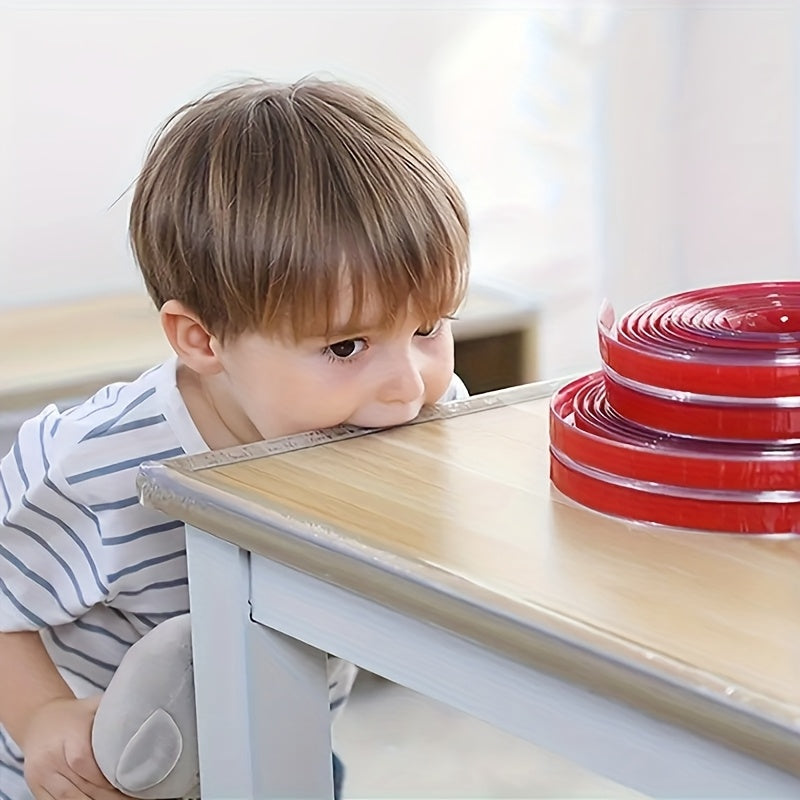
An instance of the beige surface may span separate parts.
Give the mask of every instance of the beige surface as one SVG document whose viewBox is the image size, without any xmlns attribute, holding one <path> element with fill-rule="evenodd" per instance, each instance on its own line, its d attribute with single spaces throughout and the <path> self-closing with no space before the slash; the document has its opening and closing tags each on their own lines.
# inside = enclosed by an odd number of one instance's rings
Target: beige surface
<svg viewBox="0 0 800 800">
<path fill-rule="evenodd" d="M 276 508 L 296 518 L 336 528 L 379 550 L 433 566 L 491 590 L 517 605 L 540 606 L 641 646 L 646 657 L 663 654 L 730 684 L 730 690 L 746 690 L 785 706 L 788 716 L 800 717 L 800 539 L 764 539 L 693 533 L 631 525 L 578 508 L 550 488 L 547 467 L 546 400 L 537 400 L 410 427 L 204 471 L 202 480 Z"/>
<path fill-rule="evenodd" d="M 327 578 L 445 626 L 532 663 L 565 673 L 597 690 L 726 741 L 796 772 L 800 767 L 800 540 L 707 534 L 630 524 L 575 506 L 550 487 L 548 476 L 547 398 L 525 399 L 543 391 L 533 386 L 487 395 L 445 408 L 443 418 L 365 436 L 331 441 L 317 435 L 175 461 L 165 468 L 184 487 L 154 505 L 250 549 L 310 571 L 324 570 Z M 373 566 L 384 572 L 370 576 Z"/>
<path fill-rule="evenodd" d="M 0 350 L 3 366 L 0 372 L 0 400 L 3 409 L 33 407 L 56 398 L 66 398 L 82 396 L 112 381 L 129 379 L 166 358 L 172 352 L 161 330 L 157 314 L 150 300 L 143 293 L 115 295 L 56 305 L 5 311 L 0 315 Z"/>
</svg>

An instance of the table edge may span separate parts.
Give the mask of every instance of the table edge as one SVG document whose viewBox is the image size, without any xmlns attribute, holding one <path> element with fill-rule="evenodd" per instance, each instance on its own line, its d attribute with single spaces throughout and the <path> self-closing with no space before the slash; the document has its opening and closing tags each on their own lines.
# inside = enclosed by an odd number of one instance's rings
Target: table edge
<svg viewBox="0 0 800 800">
<path fill-rule="evenodd" d="M 685 666 L 667 657 L 635 660 L 642 650 L 629 642 L 608 636 L 614 646 L 607 653 L 585 644 L 587 629 L 598 641 L 603 634 L 583 625 L 565 624 L 565 619 L 545 609 L 532 609 L 537 622 L 523 622 L 500 607 L 480 604 L 473 586 L 471 595 L 459 590 L 459 577 L 429 565 L 415 563 L 397 556 L 381 560 L 372 548 L 351 541 L 326 528 L 324 537 L 310 531 L 309 526 L 276 512 L 270 513 L 248 501 L 231 502 L 227 493 L 200 483 L 193 475 L 177 472 L 164 464 L 152 465 L 141 487 L 142 502 L 254 554 L 268 558 L 499 652 L 516 661 L 562 677 L 662 719 L 700 733 L 800 776 L 800 729 L 792 713 L 785 713 L 783 706 L 738 688 L 729 697 L 722 683 L 708 680 L 702 685 L 679 681 Z"/>
<path fill-rule="evenodd" d="M 725 743 L 800 776 L 800 727 L 796 710 L 741 687 L 730 687 L 667 656 L 652 654 L 644 659 L 641 647 L 543 608 L 527 607 L 532 616 L 523 620 L 492 601 L 492 594 L 438 568 L 393 555 L 391 559 L 380 558 L 380 553 L 328 527 L 323 532 L 276 509 L 268 509 L 203 483 L 201 470 L 372 433 L 376 430 L 342 428 L 203 454 L 143 464 L 137 481 L 141 502 L 247 550 L 328 582 L 473 641 L 502 651 L 505 655 L 570 680 Z M 414 424 L 466 414 L 548 396 L 568 378 L 500 390 L 427 410 Z"/>
<path fill-rule="evenodd" d="M 163 462 L 176 471 L 187 473 L 239 463 L 380 432 L 390 428 L 360 428 L 348 425 L 342 425 L 329 429 L 319 430 L 238 446 L 196 454 L 176 457 Z M 399 427 L 405 427 L 479 412 L 491 409 L 549 397 L 559 388 L 578 376 L 535 382 L 479 394 L 460 400 L 426 406 L 415 419 Z M 151 464 L 144 463 L 140 474 L 147 474 Z"/>
</svg>

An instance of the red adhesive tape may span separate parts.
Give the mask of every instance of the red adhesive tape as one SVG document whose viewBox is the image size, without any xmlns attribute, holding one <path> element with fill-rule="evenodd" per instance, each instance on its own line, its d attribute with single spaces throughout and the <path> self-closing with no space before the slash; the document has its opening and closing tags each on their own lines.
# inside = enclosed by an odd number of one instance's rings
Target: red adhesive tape
<svg viewBox="0 0 800 800">
<path fill-rule="evenodd" d="M 673 496 L 659 491 L 657 487 L 646 488 L 612 483 L 570 466 L 551 451 L 550 477 L 555 487 L 566 496 L 587 507 L 600 512 L 637 521 L 703 531 L 748 534 L 776 534 L 797 533 L 800 528 L 800 501 L 786 502 L 765 502 L 757 498 L 748 501 L 740 499 L 728 500 Z"/>
<path fill-rule="evenodd" d="M 800 501 L 800 448 L 776 444 L 756 445 L 744 442 L 714 442 L 670 435 L 631 423 L 609 404 L 602 373 L 596 372 L 571 382 L 554 393 L 550 405 L 550 441 L 552 447 L 570 461 L 613 476 L 666 486 L 723 491 L 765 492 L 778 490 L 796 492 Z"/>
<path fill-rule="evenodd" d="M 774 282 L 733 285 L 690 291 L 640 306 L 616 321 L 609 305 L 600 310 L 598 329 L 603 370 L 575 380 L 554 394 L 550 408 L 550 471 L 552 483 L 569 498 L 598 511 L 635 520 L 698 530 L 755 534 L 800 533 L 800 282 Z"/>
<path fill-rule="evenodd" d="M 600 351 L 605 364 L 626 382 L 682 392 L 729 397 L 800 397 L 800 282 L 762 282 L 708 288 L 678 294 L 640 306 L 616 321 L 611 306 L 604 306 L 598 321 Z"/>
<path fill-rule="evenodd" d="M 722 440 L 744 440 L 768 442 L 800 443 L 800 405 L 784 405 L 764 399 L 760 404 L 751 401 L 763 398 L 717 398 L 726 402 L 715 402 L 689 394 L 683 397 L 676 394 L 671 397 L 658 396 L 623 385 L 611 374 L 605 374 L 605 392 L 609 403 L 622 417 L 657 431 L 685 436 Z"/>
</svg>

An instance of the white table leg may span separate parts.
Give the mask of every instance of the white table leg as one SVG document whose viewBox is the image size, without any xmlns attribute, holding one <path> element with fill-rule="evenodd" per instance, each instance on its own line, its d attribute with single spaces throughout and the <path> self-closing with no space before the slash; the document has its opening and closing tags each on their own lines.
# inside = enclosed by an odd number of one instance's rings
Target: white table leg
<svg viewBox="0 0 800 800">
<path fill-rule="evenodd" d="M 323 798 L 332 796 L 330 720 L 325 653 L 252 622 L 250 614 L 248 555 L 237 547 L 187 525 L 187 543 L 202 800 L 232 800 L 240 798 Z"/>
</svg>

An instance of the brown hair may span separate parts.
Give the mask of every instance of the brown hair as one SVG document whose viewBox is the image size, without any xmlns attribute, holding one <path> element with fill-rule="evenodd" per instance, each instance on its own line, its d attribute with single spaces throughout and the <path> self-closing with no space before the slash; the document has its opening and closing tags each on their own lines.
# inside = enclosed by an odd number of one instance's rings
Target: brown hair
<svg viewBox="0 0 800 800">
<path fill-rule="evenodd" d="M 462 197 L 447 173 L 419 140 L 389 109 L 361 90 L 339 82 L 307 79 L 290 85 L 251 81 L 212 93 L 179 109 L 161 128 L 149 150 L 134 193 L 130 215 L 130 240 L 150 294 L 157 307 L 173 297 L 192 309 L 214 335 L 223 338 L 249 330 L 284 331 L 295 337 L 328 331 L 344 287 L 353 290 L 352 323 L 357 321 L 367 301 L 378 301 L 389 322 L 411 305 L 427 323 L 456 310 L 465 292 L 468 270 L 468 221 Z"/>
</svg>

